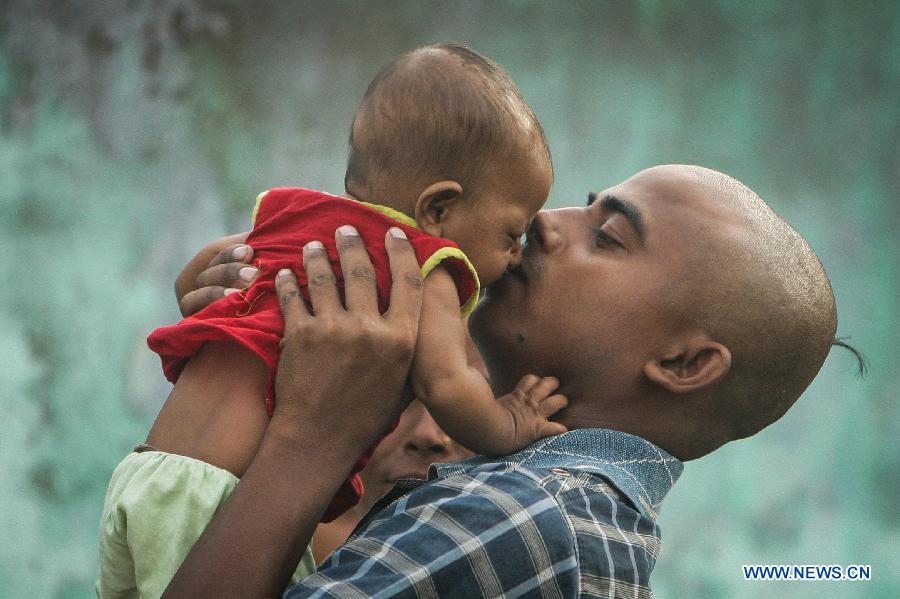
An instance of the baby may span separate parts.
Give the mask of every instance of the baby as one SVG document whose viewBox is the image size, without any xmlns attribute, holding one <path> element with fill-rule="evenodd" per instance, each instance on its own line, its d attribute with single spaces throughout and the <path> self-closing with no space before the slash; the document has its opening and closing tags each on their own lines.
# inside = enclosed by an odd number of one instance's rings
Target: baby
<svg viewBox="0 0 900 599">
<path fill-rule="evenodd" d="M 399 228 L 410 240 L 420 262 L 424 296 L 417 344 L 410 375 L 412 391 L 451 437 L 478 454 L 507 454 L 566 428 L 529 406 L 515 393 L 496 398 L 484 377 L 467 363 L 464 317 L 475 305 L 481 284 L 489 284 L 520 262 L 519 241 L 546 200 L 552 181 L 552 165 L 541 125 L 507 74 L 495 63 L 460 45 L 438 45 L 420 49 L 397 58 L 379 73 L 368 88 L 353 122 L 343 198 L 298 188 L 273 189 L 259 195 L 247 244 L 253 248 L 259 273 L 249 290 L 229 295 L 175 325 L 156 329 L 147 340 L 152 350 L 160 354 L 166 376 L 176 384 L 148 435 L 147 443 L 120 463 L 111 481 L 102 521 L 100 595 L 113 595 L 133 587 L 144 596 L 160 594 L 187 551 L 251 462 L 275 405 L 274 382 L 283 324 L 274 290 L 274 277 L 282 267 L 297 271 L 301 248 L 310 243 L 326 252 L 339 273 L 334 234 L 339 225 L 351 225 L 340 234 L 361 235 L 377 274 L 380 309 L 386 310 L 391 277 L 383 243 L 387 231 Z M 363 491 L 358 474 L 372 450 L 361 458 L 322 519 L 328 522 L 356 503 Z M 307 281 L 301 271 L 297 277 L 306 294 Z M 541 386 L 552 391 L 555 381 Z"/>
</svg>

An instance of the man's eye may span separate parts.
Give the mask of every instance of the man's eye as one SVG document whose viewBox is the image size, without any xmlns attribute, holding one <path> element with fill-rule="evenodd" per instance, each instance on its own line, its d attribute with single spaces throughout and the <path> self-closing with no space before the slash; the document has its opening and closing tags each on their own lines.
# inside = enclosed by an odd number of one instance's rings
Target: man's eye
<svg viewBox="0 0 900 599">
<path fill-rule="evenodd" d="M 593 231 L 594 239 L 594 243 L 596 247 L 610 247 L 614 246 L 624 249 L 624 246 L 614 238 L 609 235 L 601 229 L 597 229 Z"/>
</svg>

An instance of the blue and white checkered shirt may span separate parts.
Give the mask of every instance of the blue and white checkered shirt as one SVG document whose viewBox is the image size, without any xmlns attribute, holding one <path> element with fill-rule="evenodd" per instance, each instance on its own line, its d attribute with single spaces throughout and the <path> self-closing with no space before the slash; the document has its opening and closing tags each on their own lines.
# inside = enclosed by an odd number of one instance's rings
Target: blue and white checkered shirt
<svg viewBox="0 0 900 599">
<path fill-rule="evenodd" d="M 539 441 L 517 453 L 500 458 L 477 457 L 462 462 L 433 465 L 427 482 L 402 481 L 372 509 L 348 541 L 331 555 L 318 571 L 288 591 L 287 597 L 554 597 L 652 597 L 648 580 L 660 548 L 660 532 L 655 521 L 661 501 L 682 472 L 683 464 L 669 454 L 640 437 L 604 429 L 581 429 Z"/>
</svg>

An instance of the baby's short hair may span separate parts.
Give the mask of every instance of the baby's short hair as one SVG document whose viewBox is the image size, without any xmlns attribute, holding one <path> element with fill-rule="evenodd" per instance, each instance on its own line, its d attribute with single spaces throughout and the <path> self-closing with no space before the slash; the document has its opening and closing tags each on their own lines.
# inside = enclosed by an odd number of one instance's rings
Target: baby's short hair
<svg viewBox="0 0 900 599">
<path fill-rule="evenodd" d="M 460 44 L 437 44 L 418 49 L 398 57 L 382 69 L 368 87 L 351 128 L 345 184 L 348 192 L 367 196 L 368 201 L 383 201 L 382 196 L 412 185 L 426 185 L 441 179 L 457 180 L 466 188 L 488 165 L 526 151 L 538 150 L 550 155 L 542 127 L 509 75 L 496 63 Z"/>
</svg>

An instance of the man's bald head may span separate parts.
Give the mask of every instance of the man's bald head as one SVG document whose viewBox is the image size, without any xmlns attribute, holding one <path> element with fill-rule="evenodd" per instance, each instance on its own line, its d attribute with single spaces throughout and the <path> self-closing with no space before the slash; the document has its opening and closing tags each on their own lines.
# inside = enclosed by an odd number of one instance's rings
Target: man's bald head
<svg viewBox="0 0 900 599">
<path fill-rule="evenodd" d="M 611 428 L 642 436 L 682 459 L 695 459 L 734 439 L 749 436 L 778 419 L 809 385 L 829 351 L 836 325 L 835 306 L 829 281 L 811 247 L 746 186 L 726 175 L 696 166 L 670 165 L 648 169 L 589 198 L 589 206 L 542 211 L 534 220 L 519 268 L 489 288 L 472 317 L 470 329 L 489 368 L 495 392 L 507 388 L 529 371 L 559 377 L 570 404 L 557 418 L 569 428 Z"/>
<path fill-rule="evenodd" d="M 692 438 L 683 440 L 686 455 L 698 457 L 728 441 L 753 435 L 781 417 L 807 388 L 823 364 L 834 338 L 837 323 L 836 308 L 831 286 L 820 261 L 808 243 L 749 188 L 730 176 L 700 166 L 657 166 L 665 176 L 686 180 L 714 217 L 704 233 L 691 239 L 679 282 L 671 290 L 687 325 L 704 331 L 731 351 L 731 368 L 724 378 L 706 391 L 702 411 L 706 417 Z"/>
<path fill-rule="evenodd" d="M 405 202 L 397 194 L 413 195 L 434 181 L 446 179 L 458 181 L 466 191 L 486 167 L 533 152 L 550 154 L 541 125 L 506 72 L 497 64 L 464 46 L 453 44 L 439 44 L 418 49 L 399 57 L 383 68 L 370 84 L 354 119 L 350 139 L 350 152 L 345 180 L 348 192 L 374 202 L 393 204 Z"/>
</svg>

